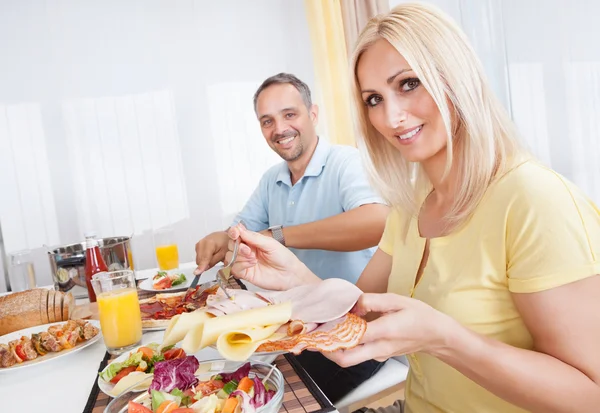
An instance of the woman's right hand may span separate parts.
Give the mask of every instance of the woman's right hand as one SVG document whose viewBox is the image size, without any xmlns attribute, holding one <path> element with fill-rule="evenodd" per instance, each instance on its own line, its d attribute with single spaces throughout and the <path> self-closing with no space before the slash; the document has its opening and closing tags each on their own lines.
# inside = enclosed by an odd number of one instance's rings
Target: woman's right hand
<svg viewBox="0 0 600 413">
<path fill-rule="evenodd" d="M 243 225 L 239 224 L 230 228 L 228 232 L 230 239 L 225 259 L 226 263 L 230 261 L 235 240 L 240 236 L 241 240 L 236 261 L 232 267 L 232 274 L 261 288 L 271 290 L 287 290 L 297 286 L 320 281 L 292 252 L 273 238 L 247 230 Z"/>
</svg>

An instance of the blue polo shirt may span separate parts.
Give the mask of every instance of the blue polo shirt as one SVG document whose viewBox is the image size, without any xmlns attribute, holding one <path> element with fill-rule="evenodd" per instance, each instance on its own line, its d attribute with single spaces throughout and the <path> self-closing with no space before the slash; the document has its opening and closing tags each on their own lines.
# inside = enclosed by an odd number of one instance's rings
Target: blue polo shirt
<svg viewBox="0 0 600 413">
<path fill-rule="evenodd" d="M 286 162 L 273 166 L 263 176 L 258 186 L 242 210 L 235 219 L 233 225 L 242 220 L 251 231 L 261 231 L 275 225 L 292 226 L 316 221 L 333 216 L 365 204 L 384 203 L 383 199 L 377 196 L 369 184 L 363 168 L 358 150 L 354 147 L 330 144 L 324 139 L 320 138 L 314 153 L 307 167 L 304 176 L 292 186 L 290 173 Z M 321 250 L 290 249 L 309 269 L 322 279 L 333 278 L 342 278 L 355 283 L 375 251 L 376 247 L 353 252 L 340 252 Z"/>
</svg>

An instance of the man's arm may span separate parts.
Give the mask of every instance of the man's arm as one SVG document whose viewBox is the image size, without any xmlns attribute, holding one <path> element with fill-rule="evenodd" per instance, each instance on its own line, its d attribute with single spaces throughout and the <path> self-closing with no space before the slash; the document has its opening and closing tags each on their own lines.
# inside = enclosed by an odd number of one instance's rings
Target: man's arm
<svg viewBox="0 0 600 413">
<path fill-rule="evenodd" d="M 295 226 L 283 227 L 283 232 L 286 246 L 299 249 L 320 249 L 334 251 L 356 251 L 376 246 L 381 238 L 389 209 L 385 204 L 369 204 L 320 220 Z M 271 232 L 267 230 L 262 232 L 270 236 Z"/>
<path fill-rule="evenodd" d="M 340 204 L 345 212 L 313 222 L 294 226 L 282 227 L 286 246 L 301 249 L 320 249 L 334 251 L 356 251 L 376 246 L 382 236 L 389 209 L 371 187 L 364 171 L 358 151 L 347 148 L 341 153 L 337 153 L 338 157 L 335 162 L 339 162 L 338 188 Z M 263 231 L 266 235 L 271 235 L 270 231 Z"/>
</svg>

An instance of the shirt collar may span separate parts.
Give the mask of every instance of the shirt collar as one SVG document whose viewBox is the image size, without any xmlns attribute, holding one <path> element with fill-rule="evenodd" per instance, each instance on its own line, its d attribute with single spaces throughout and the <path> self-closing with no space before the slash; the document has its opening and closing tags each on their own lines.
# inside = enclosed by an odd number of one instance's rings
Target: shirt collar
<svg viewBox="0 0 600 413">
<path fill-rule="evenodd" d="M 315 177 L 320 175 L 326 163 L 330 150 L 331 146 L 324 138 L 318 138 L 318 143 L 306 169 L 303 177 Z M 283 162 L 278 173 L 276 182 L 282 182 L 291 187 L 291 181 L 290 172 L 286 162 Z"/>
</svg>

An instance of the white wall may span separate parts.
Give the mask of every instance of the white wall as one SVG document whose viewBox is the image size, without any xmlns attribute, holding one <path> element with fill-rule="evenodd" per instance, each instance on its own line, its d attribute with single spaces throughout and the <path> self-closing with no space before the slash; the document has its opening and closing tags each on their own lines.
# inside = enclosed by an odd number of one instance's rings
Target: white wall
<svg viewBox="0 0 600 413">
<path fill-rule="evenodd" d="M 579 185 L 596 203 L 600 205 L 600 85 L 600 28 L 597 19 L 600 14 L 600 2 L 593 0 L 427 0 L 426 2 L 436 5 L 454 18 L 468 35 L 485 68 L 493 88 L 512 115 L 525 141 L 539 159 Z M 390 0 L 390 8 L 407 1 Z"/>
<path fill-rule="evenodd" d="M 264 170 L 278 160 L 265 143 L 253 114 L 251 98 L 255 89 L 266 77 L 282 71 L 292 72 L 312 86 L 315 80 L 303 0 L 221 0 L 217 1 L 171 0 L 35 1 L 0 1 L 0 195 L 0 214 L 7 252 L 25 248 L 36 249 L 38 284 L 51 282 L 43 246 L 80 242 L 85 230 L 93 228 L 102 236 L 135 234 L 134 250 L 137 268 L 154 267 L 151 230 L 169 223 L 175 224 L 182 262 L 194 259 L 194 243 L 207 233 L 224 228 L 254 188 Z"/>
</svg>

